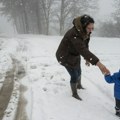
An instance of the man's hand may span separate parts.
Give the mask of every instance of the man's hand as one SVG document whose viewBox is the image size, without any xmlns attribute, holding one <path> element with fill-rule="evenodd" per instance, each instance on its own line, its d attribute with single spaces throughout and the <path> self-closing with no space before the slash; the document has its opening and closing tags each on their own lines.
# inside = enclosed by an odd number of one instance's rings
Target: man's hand
<svg viewBox="0 0 120 120">
<path fill-rule="evenodd" d="M 110 74 L 110 71 L 99 61 L 100 62 L 96 62 L 98 63 L 96 64 L 104 75 L 106 75 Z"/>
<path fill-rule="evenodd" d="M 90 66 L 90 63 L 86 60 L 85 64 L 86 66 Z"/>
</svg>

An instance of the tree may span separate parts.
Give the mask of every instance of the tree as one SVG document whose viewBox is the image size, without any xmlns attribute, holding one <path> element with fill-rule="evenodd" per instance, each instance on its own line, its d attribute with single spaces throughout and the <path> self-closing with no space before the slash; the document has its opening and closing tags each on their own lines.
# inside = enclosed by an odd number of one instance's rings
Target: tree
<svg viewBox="0 0 120 120">
<path fill-rule="evenodd" d="M 47 29 L 45 29 L 47 36 L 49 33 L 49 27 L 51 14 L 52 8 L 52 6 L 54 2 L 54 0 L 41 0 L 41 4 L 43 11 L 44 15 L 43 13 L 43 16 L 45 20 L 45 28 Z"/>
<path fill-rule="evenodd" d="M 117 0 L 114 2 L 115 6 L 115 12 L 113 14 L 114 19 L 116 23 L 116 27 L 118 35 L 120 32 L 120 26 L 119 28 L 120 24 L 120 6 L 119 8 L 120 4 L 120 1 L 118 0 Z M 119 34 L 119 36 L 120 36 L 120 35 Z"/>
<path fill-rule="evenodd" d="M 9 18 L 9 20 L 13 20 L 15 25 L 18 32 L 23 33 L 29 33 L 28 16 L 27 18 L 27 0 L 8 0 L 10 1 L 6 0 L 2 0 L 3 7 L 1 8 L 2 14 L 7 15 Z"/>
<path fill-rule="evenodd" d="M 58 16 L 60 28 L 60 34 L 61 36 L 64 32 L 65 27 L 65 23 L 67 18 L 70 14 L 72 6 L 72 2 L 69 0 L 61 0 L 60 13 Z"/>
<path fill-rule="evenodd" d="M 80 16 L 84 14 L 88 14 L 96 16 L 95 15 L 95 14 L 98 9 L 98 1 L 94 0 L 61 0 L 60 15 L 57 16 L 59 16 L 58 19 L 59 17 L 60 27 L 60 34 L 61 36 L 64 32 L 66 28 L 67 30 L 71 25 L 72 21 L 75 17 Z"/>
<path fill-rule="evenodd" d="M 105 22 L 100 22 L 99 28 L 96 30 L 98 34 L 98 36 L 107 37 L 117 37 L 116 26 L 116 24 L 114 22 L 110 21 L 103 21 Z"/>
<path fill-rule="evenodd" d="M 60 35 L 63 35 L 66 30 L 67 29 L 72 25 L 72 21 L 74 18 L 83 14 L 95 14 L 94 10 L 96 10 L 97 2 L 94 0 L 1 0 L 0 3 L 2 3 L 3 6 L 1 10 L 4 15 L 8 16 L 8 17 L 10 21 L 11 19 L 16 27 L 16 31 L 17 29 L 18 33 L 28 33 L 47 34 L 48 36 L 49 32 L 49 29 L 50 25 L 53 25 L 55 30 L 59 31 Z M 56 29 L 58 28 L 59 30 Z"/>
</svg>

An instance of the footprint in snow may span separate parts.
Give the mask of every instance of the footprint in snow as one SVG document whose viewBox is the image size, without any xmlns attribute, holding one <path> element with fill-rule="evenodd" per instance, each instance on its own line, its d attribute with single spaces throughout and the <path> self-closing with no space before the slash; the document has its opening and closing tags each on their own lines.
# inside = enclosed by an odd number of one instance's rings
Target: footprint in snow
<svg viewBox="0 0 120 120">
<path fill-rule="evenodd" d="M 54 83 L 55 85 L 62 86 L 67 86 L 65 84 L 61 83 Z"/>
<path fill-rule="evenodd" d="M 44 91 L 46 92 L 47 90 L 48 89 L 44 87 L 43 90 Z"/>
<path fill-rule="evenodd" d="M 31 68 L 32 69 L 36 69 L 38 67 L 36 65 L 32 65 Z"/>
<path fill-rule="evenodd" d="M 53 79 L 54 76 L 53 75 L 49 78 L 52 79 Z"/>
<path fill-rule="evenodd" d="M 63 78 L 60 80 L 65 81 L 65 79 Z"/>
<path fill-rule="evenodd" d="M 45 75 L 46 74 L 42 73 L 42 77 L 45 77 Z"/>
<path fill-rule="evenodd" d="M 49 65 L 48 64 L 44 64 L 44 67 L 48 67 Z"/>
<path fill-rule="evenodd" d="M 45 70 L 45 68 L 42 68 L 42 70 Z"/>
<path fill-rule="evenodd" d="M 55 94 L 59 92 L 58 91 L 57 89 L 53 89 L 53 91 Z"/>
</svg>

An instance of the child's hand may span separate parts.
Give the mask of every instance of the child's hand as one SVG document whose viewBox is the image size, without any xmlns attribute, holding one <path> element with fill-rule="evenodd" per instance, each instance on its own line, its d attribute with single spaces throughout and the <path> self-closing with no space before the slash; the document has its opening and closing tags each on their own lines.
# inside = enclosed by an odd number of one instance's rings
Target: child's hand
<svg viewBox="0 0 120 120">
<path fill-rule="evenodd" d="M 110 73 L 104 73 L 104 76 L 110 75 Z"/>
</svg>

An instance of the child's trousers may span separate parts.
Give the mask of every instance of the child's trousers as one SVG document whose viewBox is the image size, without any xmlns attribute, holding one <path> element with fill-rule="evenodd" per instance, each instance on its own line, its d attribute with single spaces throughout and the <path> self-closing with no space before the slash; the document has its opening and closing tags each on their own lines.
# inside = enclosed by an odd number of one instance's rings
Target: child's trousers
<svg viewBox="0 0 120 120">
<path fill-rule="evenodd" d="M 120 117 L 120 100 L 119 99 L 115 99 L 116 104 L 115 108 L 116 112 L 116 115 Z"/>
</svg>

